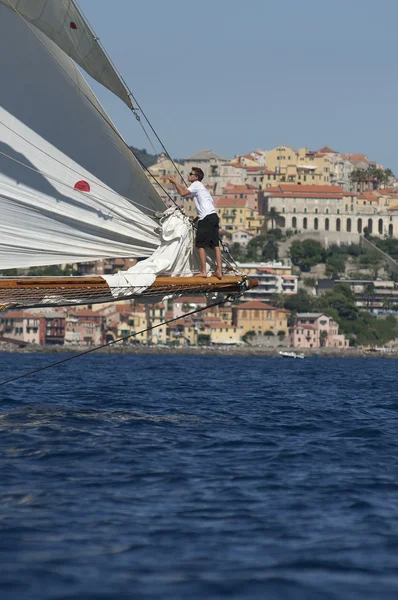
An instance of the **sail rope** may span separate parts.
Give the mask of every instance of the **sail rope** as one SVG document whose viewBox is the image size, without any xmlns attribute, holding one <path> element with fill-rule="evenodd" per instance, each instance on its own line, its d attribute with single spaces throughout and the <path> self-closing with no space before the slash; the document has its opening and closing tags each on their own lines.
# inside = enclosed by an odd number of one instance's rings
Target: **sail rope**
<svg viewBox="0 0 398 600">
<path fill-rule="evenodd" d="M 71 188 L 70 184 L 66 183 L 52 175 L 38 169 L 30 166 L 2 151 L 0 151 L 0 155 L 1 155 L 25 168 L 38 174 L 70 190 Z M 100 187 L 108 192 L 111 190 L 114 194 L 141 209 L 149 210 L 148 208 L 140 203 L 122 195 L 107 187 L 99 185 L 98 187 Z M 104 199 L 94 194 L 91 192 L 84 192 L 84 195 L 98 201 L 104 202 Z M 54 160 L 58 162 L 71 171 L 77 173 L 79 173 L 70 168 L 66 165 L 54 158 Z M 113 212 L 115 208 L 110 208 L 107 216 L 110 216 Z M 153 210 L 152 210 L 145 216 L 153 216 Z M 94 182 L 84 175 L 85 179 L 92 183 Z M 33 144 L 35 149 L 42 150 Z M 50 156 L 46 152 L 42 152 L 48 156 Z M 82 177 L 82 174 L 77 174 L 81 177 Z M 28 143 L 31 143 L 27 140 Z M 97 182 L 95 182 L 96 186 Z"/>
<path fill-rule="evenodd" d="M 127 83 L 117 68 L 109 54 L 94 30 L 89 20 L 82 9 L 78 1 L 74 0 L 73 2 L 83 18 L 95 41 L 99 46 L 106 57 L 128 93 L 128 96 L 133 106 L 132 110 L 137 120 L 140 124 L 152 148 L 158 157 L 158 154 L 154 146 L 143 125 L 140 117 L 137 113 L 137 109 L 140 111 L 160 145 L 166 155 L 173 165 L 176 171 L 185 185 L 187 185 L 175 162 L 167 150 L 153 126 L 132 92 Z"/>
<path fill-rule="evenodd" d="M 133 100 L 136 106 L 130 101 L 131 105 L 131 109 L 137 120 L 140 124 L 156 155 L 158 156 L 150 138 L 143 125 L 141 118 L 136 111 L 136 107 L 141 112 L 145 120 L 161 146 L 165 154 L 173 165 L 185 186 L 188 186 L 177 166 L 132 92 L 110 57 L 80 6 L 78 2 L 72 0 L 72 3 L 80 13 L 94 40 L 99 46 L 117 75 L 126 91 L 129 98 Z M 143 170 L 150 174 L 150 175 L 179 211 L 185 214 L 184 210 L 161 184 L 157 180 L 156 178 L 142 162 L 137 157 L 130 146 L 129 146 L 104 110 L 104 115 L 92 100 L 82 89 L 60 62 L 40 38 L 35 29 L 19 11 L 8 1 L 8 5 L 23 21 L 37 39 L 81 93 L 98 113 L 107 123 L 122 142 L 133 155 L 136 160 Z M 222 247 L 224 251 L 223 261 L 230 267 L 236 270 L 237 266 L 225 244 L 221 242 Z M 67 185 L 66 184 L 38 170 L 28 166 L 4 153 L 0 153 L 24 166 L 46 176 L 63 185 Z M 119 194 L 118 195 L 141 208 L 142 205 L 129 199 Z M 230 260 L 225 257 L 228 253 L 235 265 L 233 268 Z M 77 71 L 77 67 L 72 59 L 71 61 Z M 37 149 L 46 154 L 43 150 L 35 146 Z M 165 205 L 165 201 L 159 196 L 159 197 Z M 98 199 L 93 194 L 93 198 Z M 140 190 L 145 194 L 144 190 Z"/>
<path fill-rule="evenodd" d="M 18 164 L 25 168 L 45 177 L 69 189 L 69 185 L 55 177 L 28 165 L 0 150 L 0 155 L 1 155 Z M 220 242 L 223 252 L 222 259 L 224 264 L 236 273 L 243 274 L 236 262 L 233 258 L 227 245 L 220 240 Z M 95 200 L 103 202 L 103 199 L 90 192 L 85 192 L 85 194 Z M 116 194 L 120 197 L 134 204 L 138 207 L 141 207 L 142 205 L 129 199 L 129 198 Z M 117 216 L 113 215 L 116 222 L 125 222 Z M 184 210 L 174 202 L 174 203 L 179 210 L 185 214 Z M 108 217 L 114 212 L 113 208 L 108 211 Z M 191 225 L 196 231 L 197 227 L 196 224 L 192 223 Z M 106 190 L 109 190 L 104 186 L 99 186 Z M 31 143 L 21 136 L 27 143 Z M 184 275 L 184 273 L 180 273 L 180 275 Z M 12 131 L 12 128 L 7 127 Z M 48 156 L 46 152 L 42 151 Z M 61 162 L 54 159 L 61 164 Z M 19 135 L 16 131 L 16 135 Z M 197 271 L 193 271 L 194 274 Z"/>
<path fill-rule="evenodd" d="M 36 32 L 34 28 L 17 9 L 11 5 L 10 0 L 8 0 L 8 4 L 10 7 L 22 20 L 46 51 L 53 59 L 76 87 L 77 87 L 79 91 L 87 100 L 100 116 L 111 128 L 128 150 L 134 157 L 142 168 L 142 163 L 137 158 L 131 148 L 124 139 L 100 104 L 103 113 L 98 107 L 79 85 L 79 84 L 64 67 L 53 53 L 44 43 Z M 174 199 L 162 188 L 167 195 L 170 201 L 177 205 Z M 71 61 L 76 71 L 78 72 L 77 68 L 73 60 Z M 121 80 L 124 86 L 123 81 L 118 73 L 115 71 Z M 140 119 L 136 119 L 140 122 L 142 128 L 144 129 Z M 98 43 L 98 39 L 93 36 L 95 41 Z M 164 200 L 159 196 L 164 205 L 165 204 Z M 132 112 L 136 109 L 132 106 Z M 130 91 L 129 93 L 131 97 L 133 97 Z M 105 54 L 106 54 L 102 46 L 101 47 Z M 96 99 L 99 105 L 99 102 L 96 97 Z M 144 190 L 141 191 L 145 194 Z"/>
<path fill-rule="evenodd" d="M 0 381 L 0 386 L 13 382 L 37 373 L 54 367 L 97 351 L 100 349 L 105 348 L 125 340 L 136 337 L 136 336 L 153 330 L 159 327 L 175 322 L 184 318 L 204 311 L 231 301 L 237 298 L 241 294 L 233 294 L 223 299 L 179 316 L 165 321 L 142 330 L 103 344 L 53 363 L 44 366 L 34 370 L 1 382 Z"/>
</svg>

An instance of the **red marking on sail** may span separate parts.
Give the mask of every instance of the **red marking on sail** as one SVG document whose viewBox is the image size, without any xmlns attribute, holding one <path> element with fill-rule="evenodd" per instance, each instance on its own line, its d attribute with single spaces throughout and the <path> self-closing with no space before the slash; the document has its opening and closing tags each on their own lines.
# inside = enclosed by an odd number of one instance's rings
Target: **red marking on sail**
<svg viewBox="0 0 398 600">
<path fill-rule="evenodd" d="M 70 22 L 70 28 L 76 30 L 77 30 L 77 26 L 75 22 L 71 21 L 73 22 Z"/>
<path fill-rule="evenodd" d="M 86 192 L 90 192 L 91 189 L 89 184 L 87 181 L 81 180 L 80 180 L 74 185 L 74 189 L 79 191 Z"/>
</svg>

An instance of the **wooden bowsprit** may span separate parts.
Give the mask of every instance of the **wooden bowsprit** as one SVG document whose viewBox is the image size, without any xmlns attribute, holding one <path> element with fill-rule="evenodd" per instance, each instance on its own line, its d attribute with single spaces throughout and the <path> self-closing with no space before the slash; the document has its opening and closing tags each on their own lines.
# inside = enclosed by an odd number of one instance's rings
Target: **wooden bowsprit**
<svg viewBox="0 0 398 600">
<path fill-rule="evenodd" d="M 226 275 L 220 280 L 215 277 L 157 277 L 153 284 L 141 293 L 133 294 L 133 288 L 128 286 L 124 289 L 120 287 L 115 288 L 119 291 L 117 298 L 112 294 L 112 290 L 102 277 L 36 277 L 0 278 L 0 310 L 5 310 L 9 308 L 18 309 L 49 306 L 68 306 L 101 303 L 152 297 L 158 301 L 160 297 L 172 294 L 194 295 L 212 293 L 238 294 L 258 285 L 258 281 L 244 276 Z"/>
</svg>

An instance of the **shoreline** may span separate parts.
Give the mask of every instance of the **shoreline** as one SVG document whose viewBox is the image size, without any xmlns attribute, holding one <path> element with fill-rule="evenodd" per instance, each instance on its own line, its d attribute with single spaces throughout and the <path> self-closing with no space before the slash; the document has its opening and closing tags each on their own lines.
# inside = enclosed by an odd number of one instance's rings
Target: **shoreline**
<svg viewBox="0 0 398 600">
<path fill-rule="evenodd" d="M 280 350 L 296 351 L 304 354 L 306 358 L 314 357 L 331 358 L 398 358 L 398 349 L 391 352 L 375 351 L 371 352 L 355 348 L 341 349 L 329 348 L 315 349 L 311 350 L 307 349 L 275 348 L 253 346 L 235 347 L 214 347 L 210 346 L 196 347 L 187 347 L 141 346 L 137 347 L 131 346 L 115 345 L 94 350 L 95 346 L 40 346 L 32 344 L 21 348 L 16 345 L 7 343 L 0 343 L 0 353 L 16 353 L 29 354 L 33 353 L 56 354 L 78 354 L 91 350 L 96 353 L 122 355 L 132 354 L 153 355 L 181 355 L 204 356 L 250 356 L 283 358 L 279 356 Z"/>
</svg>

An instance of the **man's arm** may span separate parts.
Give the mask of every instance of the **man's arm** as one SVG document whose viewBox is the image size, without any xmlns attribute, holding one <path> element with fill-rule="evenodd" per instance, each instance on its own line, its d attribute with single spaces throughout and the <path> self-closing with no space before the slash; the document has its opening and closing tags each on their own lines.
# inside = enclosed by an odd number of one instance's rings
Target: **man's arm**
<svg viewBox="0 0 398 600">
<path fill-rule="evenodd" d="M 180 196 L 186 198 L 191 196 L 191 191 L 190 193 L 189 189 L 182 185 L 178 184 L 174 176 L 170 175 L 168 175 L 164 177 L 166 178 L 164 179 L 168 179 L 175 187 Z"/>
</svg>

